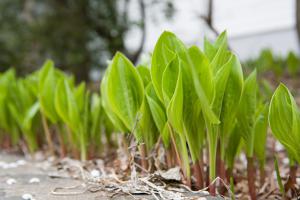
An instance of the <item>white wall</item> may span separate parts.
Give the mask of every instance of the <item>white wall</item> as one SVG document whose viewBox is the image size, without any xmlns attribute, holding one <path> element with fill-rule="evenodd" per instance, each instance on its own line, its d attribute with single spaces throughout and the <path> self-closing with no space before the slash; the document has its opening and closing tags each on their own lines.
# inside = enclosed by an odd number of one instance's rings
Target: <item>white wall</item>
<svg viewBox="0 0 300 200">
<path fill-rule="evenodd" d="M 299 51 L 298 43 L 296 34 L 295 23 L 295 0 L 214 0 L 214 25 L 220 32 L 226 29 L 228 33 L 230 45 L 235 52 L 243 59 L 249 58 L 257 55 L 261 49 L 268 47 L 272 48 L 277 54 L 285 54 L 290 50 Z M 147 14 L 147 35 L 145 47 L 145 52 L 151 52 L 160 34 L 165 30 L 169 30 L 173 32 L 188 45 L 194 44 L 201 45 L 205 34 L 209 38 L 215 37 L 199 17 L 206 13 L 207 4 L 207 0 L 174 0 L 174 4 L 176 8 L 176 13 L 172 21 L 167 21 L 163 18 L 159 7 L 155 7 L 150 9 Z M 128 46 L 135 49 L 141 34 L 134 30 L 129 34 L 127 42 Z M 134 8 L 131 13 L 133 17 L 139 15 Z"/>
</svg>

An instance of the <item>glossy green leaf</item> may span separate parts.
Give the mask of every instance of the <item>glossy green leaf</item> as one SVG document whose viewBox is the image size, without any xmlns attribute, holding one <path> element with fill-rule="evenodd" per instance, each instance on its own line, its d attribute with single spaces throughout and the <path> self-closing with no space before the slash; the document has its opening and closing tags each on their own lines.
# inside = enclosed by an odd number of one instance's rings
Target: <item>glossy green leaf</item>
<svg viewBox="0 0 300 200">
<path fill-rule="evenodd" d="M 44 64 L 42 68 L 39 73 L 39 84 L 38 93 L 41 110 L 46 117 L 50 119 L 52 123 L 56 123 L 59 119 L 59 118 L 56 112 L 54 102 L 54 98 L 57 81 L 57 79 L 55 75 L 54 63 L 49 60 L 44 63 Z"/>
<path fill-rule="evenodd" d="M 292 159 L 300 161 L 300 149 L 298 144 L 300 140 L 299 131 L 300 122 L 299 115 L 299 111 L 295 101 L 293 97 L 287 88 L 282 84 L 280 84 L 274 93 L 270 103 L 269 112 L 269 123 L 273 134 L 278 141 L 285 147 Z"/>
<path fill-rule="evenodd" d="M 266 105 L 261 104 L 257 109 L 256 113 L 256 117 L 254 129 L 255 138 L 254 147 L 254 152 L 257 157 L 262 165 L 264 165 L 265 158 L 266 144 L 267 135 L 268 121 L 268 105 L 264 104 Z"/>
<path fill-rule="evenodd" d="M 255 120 L 255 116 L 257 101 L 256 97 L 257 93 L 256 70 L 249 75 L 245 81 L 241 99 L 237 116 L 239 129 L 240 129 L 240 133 L 245 142 L 246 146 L 246 150 L 247 156 L 251 157 L 253 156 L 254 146 L 254 140 L 255 136 L 254 132 Z"/>
<path fill-rule="evenodd" d="M 138 73 L 133 65 L 125 56 L 118 52 L 112 60 L 111 68 L 107 77 L 107 86 L 108 102 L 112 111 L 120 118 L 128 130 L 133 131 L 134 128 L 138 120 L 138 113 L 142 104 L 144 95 L 144 91 L 143 82 Z"/>
<path fill-rule="evenodd" d="M 162 81 L 163 73 L 165 69 L 170 62 L 174 57 L 175 53 L 179 54 L 187 49 L 185 47 L 184 45 L 173 33 L 165 31 L 161 35 L 158 40 L 155 46 L 152 57 L 151 70 L 151 76 L 154 88 L 160 100 L 163 101 L 162 85 Z"/>
</svg>

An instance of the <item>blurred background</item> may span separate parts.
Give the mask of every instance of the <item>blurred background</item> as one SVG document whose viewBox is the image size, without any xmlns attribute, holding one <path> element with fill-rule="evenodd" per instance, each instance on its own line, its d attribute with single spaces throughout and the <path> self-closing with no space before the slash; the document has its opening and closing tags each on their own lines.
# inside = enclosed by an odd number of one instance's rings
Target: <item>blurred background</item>
<svg viewBox="0 0 300 200">
<path fill-rule="evenodd" d="M 284 57 L 291 54 L 295 57 L 299 57 L 300 19 L 300 0 L 245 0 L 241 1 L 233 0 L 104 0 L 0 0 L 0 71 L 4 71 L 10 67 L 15 67 L 18 74 L 22 75 L 31 72 L 40 67 L 45 60 L 49 58 L 54 60 L 56 66 L 68 72 L 74 73 L 79 81 L 96 81 L 100 79 L 107 64 L 107 60 L 111 59 L 116 51 L 121 51 L 135 63 L 148 62 L 157 39 L 164 30 L 172 31 L 188 45 L 196 44 L 201 46 L 205 36 L 212 41 L 222 30 L 227 30 L 230 48 L 239 55 L 240 59 L 246 63 L 250 60 L 257 59 L 262 55 Z"/>
</svg>

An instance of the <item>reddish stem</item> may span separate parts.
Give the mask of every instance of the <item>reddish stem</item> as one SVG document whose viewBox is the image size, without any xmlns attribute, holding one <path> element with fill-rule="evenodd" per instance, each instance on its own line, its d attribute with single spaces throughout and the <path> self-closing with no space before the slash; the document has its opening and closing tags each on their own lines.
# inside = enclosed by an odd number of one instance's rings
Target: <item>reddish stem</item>
<svg viewBox="0 0 300 200">
<path fill-rule="evenodd" d="M 266 177 L 265 172 L 265 170 L 263 165 L 260 165 L 260 171 L 259 169 L 260 175 L 260 186 L 262 187 L 264 185 L 265 181 L 265 175 Z"/>
<path fill-rule="evenodd" d="M 60 146 L 60 157 L 62 158 L 66 157 L 67 152 L 66 147 L 64 142 L 63 137 L 61 133 L 57 133 Z"/>
<path fill-rule="evenodd" d="M 141 165 L 143 169 L 148 170 L 148 161 L 146 159 L 146 153 L 147 155 L 145 144 L 141 144 L 139 147 L 140 154 L 141 158 Z"/>
<path fill-rule="evenodd" d="M 172 156 L 172 149 L 171 148 L 173 147 L 170 147 L 170 148 L 166 150 L 166 160 L 167 166 L 169 169 L 173 167 L 174 166 L 173 163 L 172 159 L 173 161 Z"/>
<path fill-rule="evenodd" d="M 247 157 L 247 170 L 248 184 L 249 192 L 251 200 L 255 200 L 257 199 L 256 196 L 255 178 L 256 175 L 254 165 L 254 161 L 253 157 Z"/>
<path fill-rule="evenodd" d="M 294 166 L 290 166 L 289 176 L 288 180 L 285 184 L 284 186 L 285 192 L 289 192 L 287 191 L 292 190 L 292 194 L 294 195 L 295 191 L 295 185 L 297 184 L 296 180 L 297 170 L 297 165 L 292 165 Z"/>
<path fill-rule="evenodd" d="M 196 179 L 195 185 L 195 189 L 198 190 L 202 189 L 204 186 L 204 182 L 202 170 L 202 162 L 198 161 L 197 161 L 193 164 L 192 168 L 193 168 L 194 175 Z"/>
</svg>

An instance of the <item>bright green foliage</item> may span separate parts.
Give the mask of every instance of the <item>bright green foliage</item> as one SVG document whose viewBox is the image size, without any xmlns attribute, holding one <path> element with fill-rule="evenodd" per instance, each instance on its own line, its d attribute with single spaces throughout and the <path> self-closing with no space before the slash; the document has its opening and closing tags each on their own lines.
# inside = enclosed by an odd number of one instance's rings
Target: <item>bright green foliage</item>
<svg viewBox="0 0 300 200">
<path fill-rule="evenodd" d="M 221 151 L 222 159 L 224 159 L 225 153 L 225 148 L 229 147 L 228 146 L 227 144 L 229 141 L 230 135 L 234 127 L 236 119 L 236 115 L 238 107 L 242 93 L 244 81 L 243 80 L 243 75 L 241 66 L 236 56 L 232 55 L 231 59 L 228 61 L 227 65 L 230 66 L 231 70 L 227 81 L 226 86 L 224 93 L 222 105 L 221 115 L 220 118 L 221 122 L 220 127 L 220 139 Z"/>
<path fill-rule="evenodd" d="M 256 74 L 256 70 L 249 75 L 245 81 L 242 95 L 237 116 L 238 122 L 238 126 L 240 126 L 240 133 L 245 142 L 246 152 L 246 153 L 248 157 L 252 157 L 253 156 L 254 146 L 254 141 L 255 135 L 254 131 L 255 121 L 255 115 L 257 103 L 257 89 Z"/>
<path fill-rule="evenodd" d="M 269 124 L 272 130 L 272 132 L 275 137 L 286 149 L 292 161 L 296 160 L 294 161 L 300 162 L 300 148 L 299 144 L 300 138 L 299 130 L 300 126 L 299 110 L 293 97 L 287 88 L 282 84 L 280 84 L 274 93 L 270 103 L 269 112 Z"/>
<path fill-rule="evenodd" d="M 19 128 L 24 135 L 26 141 L 29 149 L 31 153 L 36 150 L 38 146 L 37 143 L 36 130 L 38 123 L 35 123 L 38 118 L 38 113 L 40 105 L 35 96 L 28 88 L 26 82 L 29 80 L 25 79 L 20 79 L 15 82 L 15 86 L 14 93 L 11 99 L 8 103 L 8 107 L 9 111 L 18 125 Z"/>
<path fill-rule="evenodd" d="M 299 135 L 300 125 L 300 118 L 298 109 L 292 96 L 286 87 L 281 84 L 277 89 L 272 98 L 269 109 L 267 103 L 272 90 L 268 84 L 264 84 L 263 90 L 259 91 L 256 70 L 251 73 L 244 82 L 242 67 L 236 55 L 228 50 L 226 31 L 222 33 L 213 44 L 206 39 L 203 53 L 197 46 L 187 47 L 172 33 L 164 32 L 160 37 L 154 49 L 151 66 L 141 66 L 135 67 L 122 53 L 117 53 L 110 63 L 101 83 L 100 94 L 88 90 L 84 82 L 75 86 L 75 80 L 54 68 L 53 62 L 47 60 L 39 71 L 33 73 L 25 78 L 16 78 L 13 70 L 0 74 L 0 134 L 8 133 L 16 145 L 21 132 L 31 152 L 41 145 L 37 141 L 37 134 L 41 124 L 40 116 L 51 122 L 51 127 L 56 127 L 60 133 L 52 137 L 59 140 L 60 144 L 69 145 L 75 157 L 79 146 L 82 160 L 95 151 L 102 151 L 103 132 L 106 136 L 106 141 L 110 146 L 114 143 L 112 133 L 118 132 L 131 133 L 135 136 L 136 141 L 145 144 L 147 152 L 151 152 L 161 139 L 165 148 L 170 154 L 175 151 L 177 155 L 171 155 L 168 165 L 173 165 L 177 159 L 188 182 L 191 177 L 191 161 L 197 168 L 202 160 L 202 152 L 205 147 L 209 154 L 209 177 L 212 182 L 216 177 L 216 164 L 217 156 L 224 162 L 229 171 L 233 171 L 235 156 L 245 149 L 247 157 L 257 158 L 262 168 L 265 162 L 265 147 L 267 135 L 268 120 L 274 135 L 286 148 L 292 161 L 300 161 Z M 265 52 L 264 62 L 268 63 L 272 54 Z M 295 69 L 295 58 L 290 54 L 291 68 Z M 221 152 L 217 154 L 218 146 Z"/>
<path fill-rule="evenodd" d="M 157 128 L 161 134 L 162 140 L 166 148 L 167 147 L 169 146 L 170 136 L 168 127 L 167 123 L 167 119 L 166 112 L 163 105 L 162 104 L 158 98 L 156 94 L 152 83 L 149 83 L 147 87 L 146 88 L 146 97 L 153 120 Z"/>
<path fill-rule="evenodd" d="M 228 169 L 233 170 L 234 166 L 235 157 L 240 153 L 240 149 L 242 146 L 242 139 L 240 133 L 241 130 L 238 128 L 240 128 L 235 122 L 235 125 L 230 135 L 228 140 L 228 144 L 226 148 L 225 160 L 228 167 Z"/>
<path fill-rule="evenodd" d="M 101 140 L 101 134 L 98 133 L 101 133 L 101 123 L 103 119 L 101 119 L 101 115 L 102 109 L 100 96 L 96 93 L 93 93 L 91 96 L 90 111 L 90 115 L 89 117 L 91 125 L 90 130 L 91 138 L 93 142 L 100 142 Z"/>
<path fill-rule="evenodd" d="M 167 66 L 174 58 L 174 53 L 178 53 L 178 54 L 185 50 L 184 46 L 177 38 L 173 33 L 167 32 L 165 31 L 160 37 L 156 43 L 152 57 L 151 70 L 151 75 L 154 88 L 157 94 L 157 95 L 162 102 L 164 101 L 162 88 L 163 74 Z"/>
<path fill-rule="evenodd" d="M 77 87 L 72 86 L 72 85 L 69 81 L 65 79 L 65 80 L 61 79 L 58 83 L 57 88 L 55 94 L 55 107 L 56 111 L 66 125 L 72 130 L 73 134 L 73 141 L 71 141 L 80 145 L 81 153 L 81 159 L 84 160 L 86 159 L 87 137 L 87 131 L 88 125 L 87 123 L 89 118 L 88 114 L 89 94 L 88 92 L 85 92 L 85 86 L 86 85 L 82 84 Z"/>
<path fill-rule="evenodd" d="M 279 189 L 281 193 L 283 198 L 285 198 L 285 191 L 284 186 L 282 182 L 281 174 L 280 173 L 278 164 L 278 160 L 276 156 L 274 156 L 274 166 L 276 174 L 277 180 L 278 186 L 279 184 Z"/>
<path fill-rule="evenodd" d="M 4 131 L 6 133 L 11 133 L 12 137 L 12 142 L 14 145 L 18 143 L 19 139 L 19 132 L 17 123 L 12 114 L 9 110 L 8 105 L 14 95 L 12 91 L 14 91 L 15 87 L 16 78 L 15 77 L 15 71 L 11 69 L 2 74 L 0 74 L 0 130 Z"/>
<path fill-rule="evenodd" d="M 54 63 L 49 60 L 44 63 L 44 64 L 39 73 L 38 95 L 42 113 L 48 118 L 49 118 L 52 123 L 56 123 L 59 119 L 59 117 L 56 111 L 54 103 L 54 98 L 57 83 L 58 83 L 59 78 L 55 72 Z"/>
<path fill-rule="evenodd" d="M 117 115 L 113 112 L 110 104 L 108 98 L 108 90 L 107 85 L 108 73 L 109 73 L 111 69 L 111 64 L 106 71 L 101 83 L 102 104 L 102 105 L 104 109 L 105 111 L 105 112 L 109 119 L 114 125 L 117 131 L 121 131 L 126 130 L 126 128 L 124 124 Z"/>
<path fill-rule="evenodd" d="M 256 112 L 256 118 L 254 128 L 255 139 L 254 140 L 254 152 L 261 165 L 264 166 L 265 161 L 266 143 L 267 136 L 268 120 L 268 106 L 269 105 L 260 103 L 257 107 Z"/>
<path fill-rule="evenodd" d="M 286 62 L 287 62 L 287 67 L 289 72 L 292 77 L 296 77 L 296 76 L 299 71 L 300 63 L 299 59 L 296 55 L 296 54 L 292 52 L 288 52 L 290 53 L 288 54 Z"/>
<path fill-rule="evenodd" d="M 264 75 L 264 73 L 268 74 L 269 77 L 270 73 L 270 72 L 276 76 L 276 78 L 280 78 L 285 72 L 289 75 L 294 78 L 296 78 L 296 75 L 299 73 L 300 61 L 299 57 L 293 52 L 289 52 L 286 57 L 279 56 L 277 55 L 269 49 L 263 49 L 260 53 L 258 57 L 256 58 L 245 61 L 243 64 L 244 67 L 252 69 L 250 70 L 257 69 L 259 75 Z"/>
<path fill-rule="evenodd" d="M 151 81 L 150 67 L 149 69 L 148 67 L 143 65 L 139 65 L 138 67 L 137 65 L 137 70 L 139 74 L 143 81 L 143 85 L 146 87 Z"/>
<path fill-rule="evenodd" d="M 117 53 L 113 59 L 110 67 L 105 75 L 105 82 L 103 82 L 103 94 L 107 95 L 104 101 L 104 108 L 108 109 L 108 113 L 112 112 L 115 117 L 120 123 L 119 129 L 121 127 L 123 132 L 132 132 L 136 134 L 135 129 L 137 125 L 139 118 L 139 113 L 141 106 L 143 102 L 144 94 L 144 89 L 143 82 L 137 71 L 134 67 L 132 63 L 123 55 L 121 53 Z"/>
</svg>

